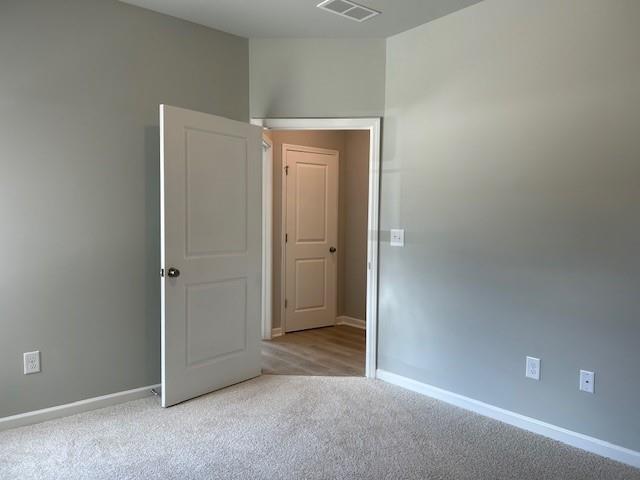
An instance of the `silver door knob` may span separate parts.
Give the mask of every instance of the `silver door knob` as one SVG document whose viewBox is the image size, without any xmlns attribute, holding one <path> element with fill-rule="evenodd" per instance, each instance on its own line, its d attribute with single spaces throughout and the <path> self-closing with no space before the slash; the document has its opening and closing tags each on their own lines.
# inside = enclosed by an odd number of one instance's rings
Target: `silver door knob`
<svg viewBox="0 0 640 480">
<path fill-rule="evenodd" d="M 176 268 L 172 267 L 168 269 L 167 273 L 168 277 L 172 278 L 176 278 L 180 276 L 180 270 L 179 270 Z"/>
<path fill-rule="evenodd" d="M 337 249 L 333 246 L 331 246 L 329 250 L 330 253 L 335 253 Z"/>
</svg>

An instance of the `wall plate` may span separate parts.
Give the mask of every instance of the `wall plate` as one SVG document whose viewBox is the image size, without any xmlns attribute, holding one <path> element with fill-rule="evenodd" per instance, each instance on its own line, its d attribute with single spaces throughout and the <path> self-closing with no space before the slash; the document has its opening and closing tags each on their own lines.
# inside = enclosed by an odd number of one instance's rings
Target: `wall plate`
<svg viewBox="0 0 640 480">
<path fill-rule="evenodd" d="M 404 246 L 404 229 L 391 229 L 390 232 L 390 244 L 391 246 L 402 247 Z"/>
<path fill-rule="evenodd" d="M 527 378 L 536 380 L 540 380 L 540 359 L 535 357 L 527 356 L 526 359 L 526 370 L 525 374 Z"/>
<path fill-rule="evenodd" d="M 34 351 L 32 352 L 25 352 L 23 355 L 23 363 L 24 371 L 23 369 L 25 375 L 29 374 L 38 373 L 41 371 L 40 364 L 40 351 Z"/>
<path fill-rule="evenodd" d="M 580 379 L 579 385 L 579 389 L 584 392 L 589 393 L 594 393 L 594 386 L 595 376 L 594 372 L 584 370 L 580 370 L 579 380 Z"/>
</svg>

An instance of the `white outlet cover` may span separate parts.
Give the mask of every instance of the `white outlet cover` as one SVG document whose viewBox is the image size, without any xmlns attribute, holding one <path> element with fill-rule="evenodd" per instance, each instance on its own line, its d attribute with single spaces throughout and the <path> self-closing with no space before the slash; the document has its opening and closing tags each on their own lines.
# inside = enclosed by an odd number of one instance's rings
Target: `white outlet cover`
<svg viewBox="0 0 640 480">
<path fill-rule="evenodd" d="M 404 229 L 391 229 L 390 232 L 390 244 L 391 246 L 402 247 L 404 246 Z"/>
<path fill-rule="evenodd" d="M 526 377 L 536 380 L 540 380 L 540 359 L 538 358 L 527 356 L 526 359 L 526 369 L 525 373 Z"/>
<path fill-rule="evenodd" d="M 594 386 L 595 376 L 594 372 L 584 370 L 580 370 L 579 381 L 579 389 L 584 392 L 590 393 L 594 393 Z"/>
<path fill-rule="evenodd" d="M 29 374 L 38 373 L 41 371 L 40 364 L 40 351 L 34 351 L 32 352 L 25 352 L 23 355 L 24 373 L 25 375 Z"/>
</svg>

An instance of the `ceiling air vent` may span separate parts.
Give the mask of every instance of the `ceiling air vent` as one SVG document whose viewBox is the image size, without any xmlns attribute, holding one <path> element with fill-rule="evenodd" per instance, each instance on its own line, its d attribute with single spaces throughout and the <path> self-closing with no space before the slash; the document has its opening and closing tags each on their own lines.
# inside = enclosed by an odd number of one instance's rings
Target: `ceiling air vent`
<svg viewBox="0 0 640 480">
<path fill-rule="evenodd" d="M 349 0 L 326 0 L 317 5 L 317 7 L 339 15 L 346 18 L 359 22 L 363 22 L 381 13 L 377 11 L 357 4 Z"/>
</svg>

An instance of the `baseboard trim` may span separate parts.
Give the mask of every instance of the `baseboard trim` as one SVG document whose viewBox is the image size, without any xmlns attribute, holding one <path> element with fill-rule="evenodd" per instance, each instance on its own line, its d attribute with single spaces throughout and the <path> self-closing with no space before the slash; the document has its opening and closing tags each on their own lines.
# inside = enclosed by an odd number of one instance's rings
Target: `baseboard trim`
<svg viewBox="0 0 640 480">
<path fill-rule="evenodd" d="M 365 320 L 358 319 L 353 317 L 345 316 L 338 316 L 336 319 L 336 325 L 345 325 L 361 329 L 366 331 L 366 324 Z"/>
<path fill-rule="evenodd" d="M 276 327 L 278 328 L 273 328 L 272 331 L 271 338 L 275 338 L 283 335 L 283 332 L 281 327 Z"/>
<path fill-rule="evenodd" d="M 375 377 L 381 380 L 448 403 L 456 406 L 511 425 L 561 442 L 580 449 L 635 467 L 640 469 L 640 452 L 636 451 L 576 432 L 504 409 L 427 384 L 383 370 L 378 369 Z"/>
<path fill-rule="evenodd" d="M 0 419 L 0 431 L 25 426 L 89 411 L 143 398 L 153 395 L 151 390 L 159 388 L 161 385 L 151 385 L 134 389 L 82 400 L 75 402 L 1 418 Z"/>
</svg>

